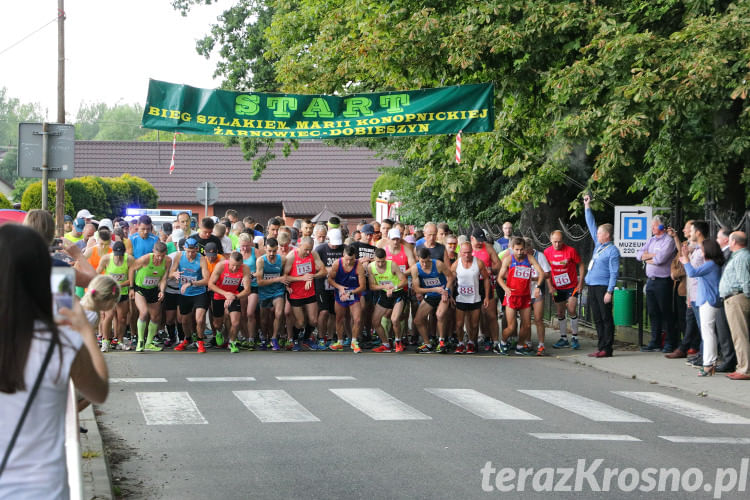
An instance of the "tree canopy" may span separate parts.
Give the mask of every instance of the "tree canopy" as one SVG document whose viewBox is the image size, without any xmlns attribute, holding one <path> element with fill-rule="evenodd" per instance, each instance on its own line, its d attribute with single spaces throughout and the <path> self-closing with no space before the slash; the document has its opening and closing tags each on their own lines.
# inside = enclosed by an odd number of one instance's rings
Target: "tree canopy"
<svg viewBox="0 0 750 500">
<path fill-rule="evenodd" d="M 750 2 L 718 0 L 511 0 L 503 2 L 408 0 L 379 1 L 375 0 L 239 0 L 199 44 L 199 51 L 219 46 L 221 59 L 217 71 L 228 89 L 304 93 L 346 93 L 433 87 L 491 81 L 497 83 L 495 132 L 464 136 L 462 164 L 453 162 L 454 137 L 439 136 L 366 141 L 369 146 L 387 152 L 400 162 L 393 172 L 405 178 L 401 194 L 405 212 L 420 210 L 426 218 L 456 218 L 464 210 L 493 217 L 543 203 L 558 203 L 579 209 L 578 194 L 589 190 L 596 198 L 629 203 L 645 202 L 657 206 L 697 206 L 713 200 L 725 208 L 742 212 L 750 201 L 748 155 L 750 132 L 747 94 L 750 89 Z M 190 5 L 211 0 L 174 0 L 173 5 L 186 11 Z"/>
</svg>

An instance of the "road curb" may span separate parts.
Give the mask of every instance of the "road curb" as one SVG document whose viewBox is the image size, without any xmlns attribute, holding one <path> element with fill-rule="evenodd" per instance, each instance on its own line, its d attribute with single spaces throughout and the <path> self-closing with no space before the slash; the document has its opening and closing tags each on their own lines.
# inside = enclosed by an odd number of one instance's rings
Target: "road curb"
<svg viewBox="0 0 750 500">
<path fill-rule="evenodd" d="M 92 404 L 78 414 L 80 425 L 89 431 L 80 435 L 80 440 L 82 456 L 82 469 L 84 496 L 85 500 L 113 500 L 111 477 L 107 462 L 102 439 Z"/>
</svg>

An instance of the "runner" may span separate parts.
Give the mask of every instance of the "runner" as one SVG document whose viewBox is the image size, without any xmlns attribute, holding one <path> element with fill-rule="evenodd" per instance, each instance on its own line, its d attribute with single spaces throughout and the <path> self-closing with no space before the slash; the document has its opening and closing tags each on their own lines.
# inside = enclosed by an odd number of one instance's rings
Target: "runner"
<svg viewBox="0 0 750 500">
<path fill-rule="evenodd" d="M 489 302 L 490 288 L 489 274 L 483 261 L 473 256 L 473 251 L 471 243 L 465 241 L 461 246 L 459 259 L 451 266 L 451 271 L 456 278 L 456 286 L 457 292 L 455 300 L 456 313 L 455 318 L 458 343 L 454 353 L 460 354 L 464 353 L 469 354 L 475 353 L 478 333 L 480 311 L 482 306 L 487 307 Z M 464 347 L 464 327 L 468 336 L 468 343 Z M 480 283 L 484 290 L 484 295 L 480 291 Z"/>
<path fill-rule="evenodd" d="M 124 343 L 124 335 L 127 323 L 129 308 L 129 269 L 134 265 L 135 260 L 131 255 L 127 255 L 124 243 L 117 241 L 112 246 L 112 253 L 104 255 L 100 260 L 96 270 L 97 274 L 105 274 L 111 276 L 120 286 L 121 294 L 115 308 L 104 312 L 102 321 L 103 325 L 103 335 L 101 347 L 101 352 L 108 352 L 110 345 L 110 336 L 112 332 L 112 325 L 114 320 L 114 339 L 111 344 L 125 351 L 131 348 Z"/>
<path fill-rule="evenodd" d="M 484 230 L 480 228 L 475 228 L 471 235 L 471 242 L 474 256 L 478 258 L 486 265 L 490 279 L 490 295 L 485 297 L 488 298 L 487 307 L 482 307 L 480 315 L 480 323 L 484 336 L 489 333 L 492 344 L 486 344 L 485 350 L 490 350 L 492 345 L 497 345 L 498 341 L 499 333 L 497 310 L 497 298 L 494 293 L 496 277 L 501 267 L 500 261 L 492 245 L 488 244 Z M 484 293 L 485 288 L 480 285 L 480 294 Z"/>
<path fill-rule="evenodd" d="M 386 259 L 386 253 L 384 249 L 379 248 L 375 250 L 375 261 L 369 264 L 369 287 L 374 299 L 375 306 L 372 315 L 372 323 L 381 341 L 381 345 L 373 350 L 373 352 L 391 352 L 391 348 L 387 334 L 382 324 L 383 317 L 389 317 L 393 328 L 395 348 L 395 352 L 404 352 L 404 347 L 401 337 L 401 323 L 400 319 L 406 299 L 407 278 L 393 262 Z"/>
<path fill-rule="evenodd" d="M 166 285 L 167 271 L 172 263 L 170 258 L 166 256 L 166 245 L 162 242 L 156 242 L 153 247 L 153 252 L 139 257 L 128 270 L 129 282 L 134 284 L 129 293 L 130 299 L 134 301 L 138 312 L 137 321 L 137 332 L 138 336 L 136 352 L 141 352 L 145 349 L 151 351 L 159 351 L 163 350 L 152 343 L 159 325 L 161 313 L 161 302 L 163 302 Z M 148 324 L 148 336 L 144 344 L 144 336 Z"/>
<path fill-rule="evenodd" d="M 241 299 L 251 294 L 250 268 L 243 263 L 242 253 L 232 252 L 229 259 L 225 259 L 216 265 L 209 280 L 208 287 L 214 292 L 212 299 L 213 327 L 217 332 L 222 326 L 225 308 L 229 313 L 230 319 L 229 342 L 230 353 L 238 353 L 239 349 L 237 345 L 237 335 L 242 316 Z"/>
<path fill-rule="evenodd" d="M 315 289 L 315 279 L 326 276 L 326 269 L 317 253 L 313 252 L 313 239 L 309 236 L 301 238 L 299 247 L 288 254 L 285 261 L 284 272 L 289 281 L 289 302 L 293 316 L 294 325 L 293 336 L 293 351 L 301 351 L 300 339 L 303 335 L 305 340 L 309 342 L 313 329 L 317 327 L 318 313 L 317 299 Z M 311 348 L 318 349 L 318 344 L 310 344 Z M 325 341 L 321 347 L 325 350 Z"/>
<path fill-rule="evenodd" d="M 205 246 L 203 250 L 207 271 L 207 277 L 211 277 L 214 270 L 225 258 L 221 250 L 221 246 L 217 246 L 215 242 L 209 241 Z M 221 348 L 225 346 L 225 340 L 222 331 L 222 323 L 218 323 L 220 328 L 216 329 L 213 314 L 213 308 L 209 308 L 209 324 L 211 327 L 213 335 L 213 344 L 209 339 L 209 344 L 215 347 Z M 206 286 L 207 304 L 212 305 L 214 292 Z"/>
<path fill-rule="evenodd" d="M 197 240 L 191 237 L 184 241 L 184 251 L 177 252 L 171 266 L 170 276 L 180 280 L 180 288 L 179 311 L 182 317 L 183 330 L 185 337 L 179 345 L 174 348 L 178 351 L 184 351 L 188 345 L 193 333 L 197 333 L 197 347 L 198 353 L 206 353 L 204 337 L 206 311 L 209 305 L 206 285 L 210 277 L 205 258 L 199 254 L 199 244 Z"/>
<path fill-rule="evenodd" d="M 238 237 L 238 249 L 243 258 L 243 263 L 248 266 L 251 277 L 251 283 L 250 294 L 240 300 L 242 310 L 243 318 L 246 318 L 242 330 L 246 337 L 246 342 L 240 345 L 249 350 L 254 350 L 255 346 L 257 330 L 257 319 L 256 315 L 259 301 L 257 280 L 256 276 L 257 256 L 255 248 L 253 244 L 253 237 L 246 233 L 241 233 Z M 265 348 L 264 344 L 261 348 Z"/>
<path fill-rule="evenodd" d="M 98 268 L 102 257 L 112 252 L 111 243 L 111 231 L 107 228 L 100 228 L 99 233 L 98 242 L 92 246 L 89 246 L 84 253 L 84 257 L 87 259 L 94 269 Z"/>
<path fill-rule="evenodd" d="M 351 346 L 354 353 L 361 353 L 357 336 L 361 329 L 361 308 L 358 295 L 365 289 L 365 276 L 363 267 L 357 258 L 357 249 L 352 246 L 346 246 L 343 250 L 343 256 L 335 262 L 328 273 L 328 282 L 335 292 L 335 306 L 337 342 L 331 345 L 330 350 L 341 351 L 345 348 L 342 340 L 345 335 L 345 328 L 347 316 L 351 317 L 352 325 L 351 329 L 352 333 Z M 332 232 L 340 230 L 333 228 Z"/>
<path fill-rule="evenodd" d="M 360 301 L 362 309 L 364 341 L 374 340 L 379 344 L 380 338 L 376 336 L 373 340 L 373 326 L 372 321 L 375 302 L 375 294 L 371 292 L 369 285 L 369 265 L 374 261 L 376 246 L 372 244 L 374 241 L 374 228 L 369 224 L 361 224 L 360 232 L 361 240 L 351 243 L 357 250 L 357 256 L 365 270 L 366 280 L 366 290 L 361 294 Z"/>
<path fill-rule="evenodd" d="M 545 274 L 532 254 L 527 256 L 524 238 L 514 237 L 511 242 L 512 252 L 504 257 L 501 270 L 498 276 L 498 282 L 506 292 L 504 302 L 508 326 L 503 330 L 501 342 L 493 347 L 493 351 L 508 356 L 510 349 L 507 339 L 516 331 L 516 312 L 520 313 L 521 319 L 518 342 L 516 348 L 516 355 L 526 355 L 531 353 L 526 347 L 526 341 L 530 338 L 531 328 L 531 300 L 530 283 L 532 272 L 532 266 L 537 272 L 537 288 L 534 293 L 536 298 L 541 297 L 541 287 Z"/>
<path fill-rule="evenodd" d="M 315 281 L 319 312 L 318 321 L 318 328 L 319 336 L 328 342 L 329 324 L 329 320 L 335 313 L 335 306 L 334 289 L 330 284 L 326 276 Z M 335 262 L 343 256 L 343 239 L 340 229 L 334 229 L 327 233 L 328 237 L 328 242 L 316 246 L 314 250 L 319 256 L 328 273 Z M 340 342 L 347 344 L 351 341 L 342 337 L 337 339 Z M 316 225 L 315 234 L 320 235 L 318 227 L 321 227 Z"/>
<path fill-rule="evenodd" d="M 180 294 L 180 281 L 168 274 L 165 296 L 163 303 L 165 327 L 169 337 L 164 341 L 164 347 L 176 346 L 185 339 L 184 330 L 182 324 L 182 318 L 178 310 Z M 180 249 L 177 246 L 178 242 L 185 236 L 181 227 L 173 230 L 171 242 L 177 250 L 167 254 L 173 262 L 177 253 Z"/>
<path fill-rule="evenodd" d="M 536 327 L 538 342 L 536 353 L 537 357 L 546 355 L 545 344 L 545 328 L 543 312 L 544 306 L 544 298 L 546 291 L 546 282 L 549 278 L 550 266 L 544 254 L 533 248 L 532 238 L 524 237 L 526 255 L 532 256 L 536 259 L 544 273 L 543 282 L 541 286 L 541 292 L 538 297 L 536 293 L 538 274 L 536 267 L 532 267 L 530 285 L 530 290 L 532 310 L 534 321 Z M 532 348 L 530 341 L 525 347 L 530 351 Z"/>
<path fill-rule="evenodd" d="M 435 312 L 437 320 L 438 342 L 435 352 L 446 353 L 447 349 L 445 342 L 445 316 L 449 309 L 449 304 L 452 299 L 451 290 L 454 279 L 450 269 L 440 260 L 431 259 L 429 249 L 422 247 L 418 252 L 419 259 L 416 265 L 411 267 L 412 284 L 415 292 L 424 296 L 418 307 L 414 322 L 415 326 L 422 337 L 423 343 L 417 350 L 418 353 L 429 353 L 433 351 L 428 330 L 427 315 Z"/>
<path fill-rule="evenodd" d="M 557 316 L 559 323 L 560 339 L 552 346 L 557 349 L 567 347 L 579 350 L 578 333 L 577 301 L 584 277 L 584 265 L 577 251 L 563 242 L 563 232 L 557 229 L 550 234 L 551 246 L 544 250 L 544 254 L 551 267 L 550 275 L 548 280 L 549 290 L 555 301 Z M 572 340 L 568 343 L 567 334 L 566 305 L 572 333 Z"/>
<path fill-rule="evenodd" d="M 284 311 L 285 299 L 285 288 L 288 283 L 288 278 L 282 275 L 284 261 L 278 254 L 278 241 L 274 238 L 267 238 L 265 245 L 266 254 L 256 260 L 256 277 L 258 285 L 261 311 L 261 329 L 265 338 L 260 340 L 264 346 L 271 331 L 271 343 L 273 351 L 279 351 L 278 335 Z"/>
</svg>

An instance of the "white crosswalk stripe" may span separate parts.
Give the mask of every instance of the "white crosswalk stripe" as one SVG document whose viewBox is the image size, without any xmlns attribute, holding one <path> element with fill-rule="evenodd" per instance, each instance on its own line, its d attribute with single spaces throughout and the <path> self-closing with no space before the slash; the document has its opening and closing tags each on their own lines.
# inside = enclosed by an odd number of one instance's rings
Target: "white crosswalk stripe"
<svg viewBox="0 0 750 500">
<path fill-rule="evenodd" d="M 541 418 L 498 400 L 472 389 L 453 389 L 425 388 L 426 391 L 464 409 L 484 419 L 497 420 L 541 420 Z"/>
<path fill-rule="evenodd" d="M 173 425 L 196 424 L 206 424 L 208 423 L 198 409 L 194 401 L 187 392 L 137 392 L 136 396 L 147 425 Z"/>
<path fill-rule="evenodd" d="M 671 396 L 655 392 L 646 392 L 612 391 L 616 394 L 669 411 L 712 424 L 750 424 L 750 419 L 734 414 L 717 410 L 701 404 L 690 402 Z"/>
<path fill-rule="evenodd" d="M 256 381 L 255 377 L 186 377 L 186 380 L 190 382 L 233 382 L 252 381 Z"/>
<path fill-rule="evenodd" d="M 706 437 L 684 436 L 658 436 L 662 439 L 675 443 L 700 444 L 718 444 L 741 445 L 745 445 L 750 444 L 750 438 L 730 437 Z"/>
<path fill-rule="evenodd" d="M 530 433 L 530 435 L 544 440 L 562 440 L 611 441 L 641 441 L 641 440 L 632 436 L 628 435 L 604 434 L 575 434 L 553 433 Z"/>
<path fill-rule="evenodd" d="M 616 408 L 611 406 L 567 391 L 555 390 L 518 390 L 523 393 L 582 416 L 590 420 L 601 422 L 651 422 L 650 420 Z"/>
<path fill-rule="evenodd" d="M 293 398 L 285 390 L 249 390 L 247 391 L 233 391 L 233 393 L 261 422 L 269 423 L 319 422 L 319 419 Z"/>
<path fill-rule="evenodd" d="M 360 388 L 350 389 L 328 389 L 333 393 L 346 402 L 370 417 L 375 420 L 429 420 L 432 418 L 424 414 L 418 410 L 406 404 L 385 392 L 380 389 L 374 388 Z"/>
<path fill-rule="evenodd" d="M 110 378 L 109 381 L 111 383 L 164 383 L 168 382 L 166 378 Z"/>
</svg>

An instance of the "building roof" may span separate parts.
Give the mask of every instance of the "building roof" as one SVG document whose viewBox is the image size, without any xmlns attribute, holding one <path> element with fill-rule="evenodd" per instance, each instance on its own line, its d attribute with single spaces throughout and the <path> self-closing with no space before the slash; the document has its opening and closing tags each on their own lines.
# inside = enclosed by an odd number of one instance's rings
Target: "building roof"
<svg viewBox="0 0 750 500">
<path fill-rule="evenodd" d="M 312 141 L 301 141 L 298 148 L 284 158 L 281 143 L 272 148 L 276 158 L 270 161 L 259 180 L 253 181 L 252 163 L 244 160 L 239 146 L 226 147 L 223 143 L 177 142 L 174 171 L 170 176 L 169 169 L 172 152 L 171 144 L 164 142 L 76 141 L 75 154 L 75 176 L 95 175 L 105 177 L 117 177 L 125 173 L 141 177 L 150 182 L 158 192 L 160 203 L 189 204 L 196 203 L 196 189 L 201 182 L 212 181 L 219 189 L 219 203 L 254 204 L 282 203 L 288 215 L 307 215 L 317 213 L 326 206 L 342 214 L 370 213 L 370 192 L 380 167 L 395 165 L 392 161 L 376 158 L 375 153 L 366 148 L 354 147 L 345 149 Z"/>
</svg>

